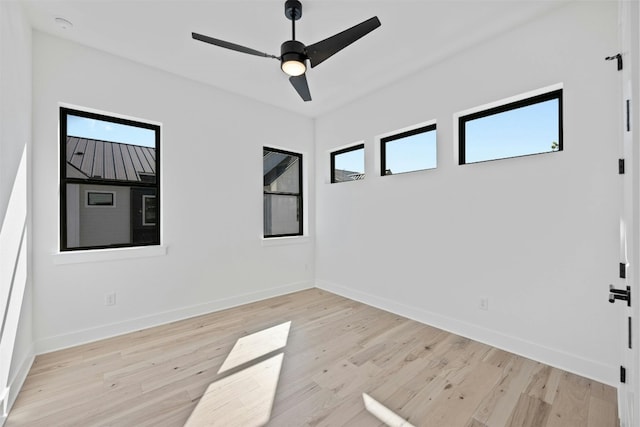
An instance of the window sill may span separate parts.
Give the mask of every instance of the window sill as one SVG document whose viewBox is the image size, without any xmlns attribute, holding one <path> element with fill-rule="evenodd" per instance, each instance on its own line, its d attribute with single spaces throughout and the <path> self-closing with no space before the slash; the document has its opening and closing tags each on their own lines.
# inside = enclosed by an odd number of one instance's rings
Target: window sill
<svg viewBox="0 0 640 427">
<path fill-rule="evenodd" d="M 277 246 L 299 244 L 306 244 L 311 242 L 311 238 L 308 236 L 298 236 L 276 237 L 267 238 L 260 236 L 261 240 L 262 246 Z"/>
<path fill-rule="evenodd" d="M 59 265 L 92 262 L 97 262 L 118 260 L 147 257 L 164 256 L 167 252 L 167 246 L 149 246 L 125 248 L 104 249 L 62 252 L 54 253 L 54 263 Z"/>
</svg>

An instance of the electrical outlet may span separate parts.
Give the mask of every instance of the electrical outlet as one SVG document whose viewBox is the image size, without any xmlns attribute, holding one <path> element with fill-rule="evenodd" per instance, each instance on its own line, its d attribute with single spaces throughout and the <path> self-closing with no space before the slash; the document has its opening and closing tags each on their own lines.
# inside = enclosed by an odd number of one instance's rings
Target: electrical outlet
<svg viewBox="0 0 640 427">
<path fill-rule="evenodd" d="M 105 305 L 108 306 L 112 306 L 116 304 L 116 293 L 110 293 L 105 295 Z"/>
<path fill-rule="evenodd" d="M 479 309 L 481 310 L 488 311 L 489 307 L 489 301 L 488 297 L 481 297 L 479 301 Z"/>
</svg>

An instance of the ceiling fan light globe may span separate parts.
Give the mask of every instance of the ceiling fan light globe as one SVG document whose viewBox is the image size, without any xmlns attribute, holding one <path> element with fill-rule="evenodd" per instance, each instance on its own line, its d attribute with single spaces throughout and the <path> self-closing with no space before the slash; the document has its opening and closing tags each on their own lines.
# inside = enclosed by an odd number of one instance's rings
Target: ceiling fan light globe
<svg viewBox="0 0 640 427">
<path fill-rule="evenodd" d="M 298 76 L 304 74 L 306 70 L 306 66 L 305 63 L 295 59 L 291 60 L 283 61 L 281 65 L 282 70 L 287 74 L 291 76 Z"/>
</svg>

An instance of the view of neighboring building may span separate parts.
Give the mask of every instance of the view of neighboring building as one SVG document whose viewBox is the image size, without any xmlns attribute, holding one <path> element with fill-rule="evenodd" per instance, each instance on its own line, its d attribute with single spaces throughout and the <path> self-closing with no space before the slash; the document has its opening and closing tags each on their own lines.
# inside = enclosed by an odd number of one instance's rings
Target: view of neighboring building
<svg viewBox="0 0 640 427">
<path fill-rule="evenodd" d="M 67 140 L 66 151 L 66 175 L 75 182 L 67 184 L 66 198 L 67 232 L 67 248 L 81 247 L 110 246 L 134 243 L 150 243 L 155 241 L 157 210 L 155 189 L 136 185 L 136 183 L 153 183 L 156 179 L 155 149 L 136 145 L 110 142 L 69 136 Z"/>
</svg>

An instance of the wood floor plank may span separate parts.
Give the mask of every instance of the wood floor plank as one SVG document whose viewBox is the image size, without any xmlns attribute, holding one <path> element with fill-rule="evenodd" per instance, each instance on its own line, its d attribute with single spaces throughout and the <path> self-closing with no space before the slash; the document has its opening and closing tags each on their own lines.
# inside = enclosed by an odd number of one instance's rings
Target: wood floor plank
<svg viewBox="0 0 640 427">
<path fill-rule="evenodd" d="M 5 427 L 64 427 L 68 426 L 171 427 L 216 425 L 323 426 L 377 427 L 385 425 L 364 406 L 363 392 L 415 427 L 493 427 L 516 426 L 565 427 L 617 427 L 616 389 L 462 337 L 317 289 L 310 289 L 39 356 L 37 357 L 6 421 Z M 291 322 L 286 340 L 281 344 L 262 335 L 285 322 Z"/>
<path fill-rule="evenodd" d="M 505 425 L 509 427 L 543 427 L 546 425 L 551 409 L 551 405 L 537 398 L 524 393 L 522 393 L 510 417 Z"/>
<path fill-rule="evenodd" d="M 611 425 L 616 423 L 618 418 L 617 406 L 613 401 L 609 401 L 596 397 L 594 397 L 592 392 L 589 403 L 588 422 L 587 427 L 596 427 L 606 425 Z"/>
<path fill-rule="evenodd" d="M 536 363 L 528 359 L 518 356 L 512 355 L 512 361 L 503 368 L 500 380 L 488 393 L 479 408 L 473 417 L 488 425 L 506 425 L 508 420 L 521 397 L 522 391 L 529 385 L 537 365 Z"/>
<path fill-rule="evenodd" d="M 587 425 L 590 400 L 590 382 L 589 380 L 571 373 L 565 372 L 561 377 L 552 408 L 552 412 L 546 427 L 583 427 Z"/>
<path fill-rule="evenodd" d="M 472 368 L 466 367 L 455 374 L 465 374 L 459 376 L 460 382 L 450 382 L 451 387 L 445 386 L 440 394 L 434 399 L 427 412 L 420 405 L 419 394 L 414 399 L 416 406 L 406 408 L 409 413 L 409 421 L 416 425 L 430 425 L 437 426 L 441 425 L 460 426 L 466 425 L 485 395 L 487 389 L 493 387 L 499 380 L 502 373 L 500 369 L 489 365 Z"/>
</svg>

